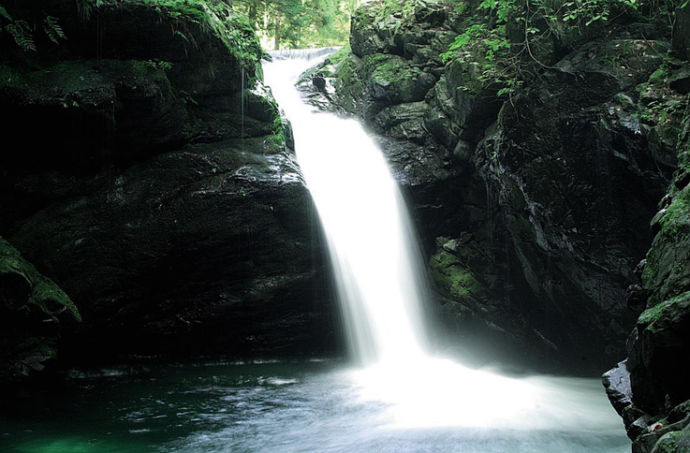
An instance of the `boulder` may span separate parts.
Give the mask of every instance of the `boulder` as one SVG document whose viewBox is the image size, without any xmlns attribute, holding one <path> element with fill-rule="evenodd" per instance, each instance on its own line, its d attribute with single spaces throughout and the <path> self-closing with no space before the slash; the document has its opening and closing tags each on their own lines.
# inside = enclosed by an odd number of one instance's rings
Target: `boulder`
<svg viewBox="0 0 690 453">
<path fill-rule="evenodd" d="M 222 2 L 115 1 L 87 2 L 89 8 L 78 10 L 74 0 L 40 0 L 40 8 L 14 0 L 3 3 L 13 14 L 40 21 L 46 13 L 59 18 L 68 38 L 58 49 L 37 39 L 38 52 L 29 56 L 13 49 L 4 54 L 0 68 L 0 110 L 10 121 L 0 159 L 0 230 L 27 259 L 59 285 L 80 308 L 84 322 L 62 328 L 60 354 L 65 363 L 105 362 L 141 355 L 192 356 L 218 354 L 233 356 L 281 356 L 333 351 L 339 347 L 335 326 L 336 309 L 329 292 L 318 220 L 295 158 L 289 125 L 261 79 L 260 60 L 263 54 L 254 33 Z"/>
<path fill-rule="evenodd" d="M 81 321 L 81 315 L 68 295 L 50 279 L 39 273 L 33 265 L 23 258 L 21 254 L 4 239 L 0 236 L 0 332 L 0 382 L 14 381 L 44 369 L 47 363 L 56 358 L 62 328 L 76 322 Z"/>
</svg>

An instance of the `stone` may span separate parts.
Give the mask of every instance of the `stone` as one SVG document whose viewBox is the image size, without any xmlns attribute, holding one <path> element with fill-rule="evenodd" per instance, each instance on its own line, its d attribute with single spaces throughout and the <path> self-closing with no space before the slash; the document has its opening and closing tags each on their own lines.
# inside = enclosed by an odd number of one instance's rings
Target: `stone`
<svg viewBox="0 0 690 453">
<path fill-rule="evenodd" d="M 59 328 L 81 321 L 81 315 L 69 296 L 50 279 L 41 274 L 9 243 L 0 236 L 0 332 L 0 382 L 17 381 L 45 368 L 47 363 L 56 357 L 58 344 L 61 337 Z"/>
</svg>

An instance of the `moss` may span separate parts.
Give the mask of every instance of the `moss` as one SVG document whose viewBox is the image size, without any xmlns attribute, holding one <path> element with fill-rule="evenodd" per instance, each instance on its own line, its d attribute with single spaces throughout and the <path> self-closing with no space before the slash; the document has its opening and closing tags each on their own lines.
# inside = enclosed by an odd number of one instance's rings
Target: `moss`
<svg viewBox="0 0 690 453">
<path fill-rule="evenodd" d="M 476 279 L 468 267 L 462 264 L 455 255 L 445 250 L 441 249 L 430 260 L 431 275 L 434 280 L 441 288 L 449 293 L 453 297 L 457 299 L 464 299 L 469 298 L 478 294 L 482 291 L 482 286 Z"/>
<path fill-rule="evenodd" d="M 690 229 L 690 187 L 687 186 L 678 193 L 659 219 L 662 233 L 674 236 L 678 236 L 682 234 L 687 234 Z"/>
<path fill-rule="evenodd" d="M 674 431 L 664 434 L 657 442 L 652 450 L 652 453 L 690 453 L 690 425 L 679 431 Z"/>
<path fill-rule="evenodd" d="M 690 309 L 690 291 L 687 292 L 660 303 L 644 311 L 638 318 L 638 325 L 643 326 L 647 329 L 653 330 L 657 327 L 653 324 L 663 320 L 671 320 L 681 315 Z"/>
<path fill-rule="evenodd" d="M 44 314 L 55 317 L 66 311 L 76 320 L 80 321 L 81 317 L 75 305 L 67 295 L 51 280 L 39 273 L 32 264 L 22 258 L 21 254 L 5 240 L 0 237 L 0 276 L 11 274 L 19 276 L 24 280 L 30 288 L 30 297 L 25 301 L 20 301 L 15 305 L 20 307 L 32 305 L 39 308 Z"/>
<path fill-rule="evenodd" d="M 671 202 L 654 217 L 651 223 L 658 228 L 658 232 L 647 255 L 642 280 L 644 287 L 652 292 L 648 300 L 648 307 L 652 307 L 662 301 L 690 289 L 690 275 L 685 264 L 690 252 L 690 184 L 678 190 L 674 182 L 670 189 Z M 684 171 L 680 169 L 676 178 Z"/>
<path fill-rule="evenodd" d="M 674 407 L 669 414 L 669 419 L 674 423 L 686 417 L 690 412 L 690 400 L 681 403 Z"/>
<path fill-rule="evenodd" d="M 375 82 L 388 84 L 393 83 L 406 75 L 410 68 L 403 59 L 395 55 L 383 54 L 374 54 L 365 57 L 363 60 L 364 65 L 363 68 L 368 78 Z"/>
<path fill-rule="evenodd" d="M 0 236 L 0 328 L 4 334 L 0 338 L 0 380 L 15 379 L 43 369 L 46 361 L 55 358 L 57 354 L 56 350 L 59 331 L 52 329 L 46 329 L 45 321 L 53 321 L 52 326 L 68 319 L 80 321 L 81 317 L 78 310 L 67 294 L 48 278 L 40 274 L 33 265 L 24 259 L 19 252 Z"/>
<path fill-rule="evenodd" d="M 104 59 L 99 61 L 87 60 L 68 60 L 34 71 L 23 73 L 7 67 L 0 65 L 0 89 L 4 88 L 21 90 L 29 97 L 42 98 L 47 91 L 56 97 L 72 95 L 76 93 L 82 93 L 77 101 L 93 104 L 100 102 L 106 91 L 112 89 L 113 80 L 125 80 L 136 86 L 146 86 L 153 82 L 166 92 L 170 92 L 172 88 L 166 73 L 172 65 L 168 62 L 149 60 L 112 60 Z"/>
<path fill-rule="evenodd" d="M 349 44 L 342 47 L 337 51 L 330 55 L 325 59 L 325 63 L 328 65 L 338 66 L 342 64 L 347 61 L 351 51 Z"/>
</svg>

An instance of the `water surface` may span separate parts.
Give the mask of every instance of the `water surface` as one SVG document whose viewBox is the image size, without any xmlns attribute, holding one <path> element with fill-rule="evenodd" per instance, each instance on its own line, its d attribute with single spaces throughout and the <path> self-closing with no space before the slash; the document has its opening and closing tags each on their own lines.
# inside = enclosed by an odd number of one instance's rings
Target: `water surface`
<svg viewBox="0 0 690 453">
<path fill-rule="evenodd" d="M 56 453 L 71 452 L 380 452 L 560 452 L 628 452 L 630 447 L 621 423 L 609 405 L 598 379 L 532 378 L 562 401 L 559 420 L 551 426 L 538 418 L 550 416 L 536 408 L 532 416 L 519 420 L 510 428 L 459 426 L 413 426 L 400 424 L 396 404 L 373 399 L 361 371 L 333 361 L 303 361 L 298 362 L 230 363 L 201 363 L 181 365 L 160 365 L 136 369 L 124 367 L 88 372 L 73 372 L 65 387 L 25 395 L 0 410 L 0 451 Z"/>
</svg>

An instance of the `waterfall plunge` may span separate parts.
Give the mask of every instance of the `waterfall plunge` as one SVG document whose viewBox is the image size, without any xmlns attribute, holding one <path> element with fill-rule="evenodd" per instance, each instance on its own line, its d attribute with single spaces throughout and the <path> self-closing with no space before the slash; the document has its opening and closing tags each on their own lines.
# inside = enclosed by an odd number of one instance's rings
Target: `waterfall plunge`
<svg viewBox="0 0 690 453">
<path fill-rule="evenodd" d="M 273 62 L 264 64 L 266 81 L 292 124 L 297 157 L 316 205 L 328 242 L 330 255 L 353 352 L 366 367 L 352 372 L 352 376 L 360 386 L 360 398 L 364 401 L 384 402 L 393 427 L 422 428 L 451 426 L 523 429 L 583 429 L 594 432 L 614 429 L 619 423 L 602 394 L 592 392 L 591 381 L 560 378 L 539 378 L 513 379 L 487 371 L 469 369 L 453 361 L 432 356 L 428 350 L 425 325 L 420 312 L 424 295 L 417 249 L 404 203 L 382 153 L 357 121 L 317 111 L 302 100 L 294 85 L 301 73 L 325 58 L 327 50 L 277 52 Z"/>
<path fill-rule="evenodd" d="M 416 266 L 418 260 L 403 200 L 382 154 L 357 121 L 317 112 L 303 102 L 293 85 L 299 75 L 310 63 L 305 52 L 303 57 L 280 59 L 266 66 L 266 79 L 291 122 L 295 138 L 297 157 L 318 210 L 327 238 L 338 291 L 346 321 L 351 347 L 357 358 L 365 364 L 408 362 L 424 355 L 424 329 L 419 310 L 423 296 Z"/>
</svg>

